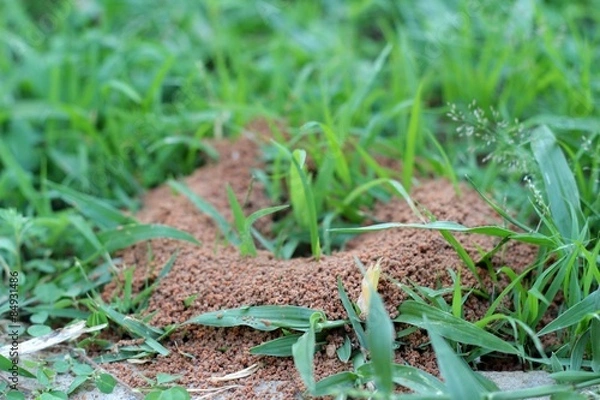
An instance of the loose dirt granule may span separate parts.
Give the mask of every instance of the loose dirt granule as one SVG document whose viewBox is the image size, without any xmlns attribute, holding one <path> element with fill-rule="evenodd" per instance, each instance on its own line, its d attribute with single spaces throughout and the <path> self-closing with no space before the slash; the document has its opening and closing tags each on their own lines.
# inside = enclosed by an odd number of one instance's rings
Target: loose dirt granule
<svg viewBox="0 0 600 400">
<path fill-rule="evenodd" d="M 362 235 L 351 241 L 346 249 L 317 261 L 311 258 L 279 260 L 263 250 L 254 258 L 240 256 L 237 250 L 224 243 L 220 232 L 209 217 L 201 213 L 183 196 L 164 186 L 151 191 L 145 196 L 144 207 L 138 215 L 139 221 L 166 224 L 190 232 L 203 243 L 199 247 L 168 240 L 153 240 L 150 251 L 147 243 L 135 246 L 123 254 L 124 264 L 136 266 L 135 282 L 139 290 L 149 278 L 155 278 L 162 265 L 178 250 L 178 255 L 172 270 L 162 281 L 151 297 L 147 313 L 157 312 L 151 323 L 158 326 L 179 323 L 205 312 L 248 305 L 289 304 L 323 310 L 330 320 L 345 318 L 345 312 L 338 296 L 335 280 L 341 279 L 351 299 L 356 300 L 360 292 L 361 273 L 355 264 L 354 256 L 366 264 L 381 260 L 382 278 L 379 290 L 392 317 L 397 316 L 397 306 L 407 297 L 390 279 L 406 284 L 414 283 L 433 288 L 452 286 L 449 268 L 460 272 L 463 287 L 475 287 L 478 283 L 469 270 L 462 265 L 455 252 L 438 232 L 412 229 L 395 229 Z M 148 386 L 141 376 L 153 378 L 160 372 L 182 375 L 178 383 L 190 388 L 204 388 L 233 384 L 242 386 L 227 393 L 227 399 L 277 398 L 296 399 L 304 388 L 290 358 L 258 357 L 249 354 L 249 348 L 280 335 L 276 332 L 260 332 L 244 327 L 226 329 L 184 325 L 164 344 L 172 353 L 166 357 L 158 356 L 142 366 L 124 362 L 107 365 L 108 369 L 133 386 Z M 226 141 L 213 143 L 221 155 L 219 162 L 202 167 L 184 181 L 190 188 L 231 220 L 231 215 L 224 184 L 230 184 L 241 202 L 248 194 L 246 213 L 271 205 L 258 184 L 248 193 L 252 168 L 260 167 L 258 147 L 253 139 L 246 137 L 233 143 Z M 412 198 L 440 220 L 450 220 L 469 226 L 498 223 L 498 219 L 476 193 L 462 186 L 462 196 L 457 196 L 452 185 L 443 180 L 422 181 L 413 191 Z M 435 358 L 429 347 L 419 346 L 428 340 L 421 331 L 404 338 L 407 342 L 398 352 L 395 359 L 437 374 Z M 493 258 L 494 267 L 507 265 L 519 272 L 530 263 L 536 249 L 512 242 Z M 378 220 L 401 222 L 419 222 L 404 201 L 395 200 L 377 205 L 373 213 Z M 315 355 L 315 374 L 317 379 L 352 368 L 327 355 L 327 345 Z M 491 250 L 497 242 L 491 237 L 457 234 L 457 238 L 475 260 L 479 260 L 481 249 Z M 261 367 L 254 375 L 237 381 L 217 384 L 208 381 L 211 376 L 220 376 L 246 368 L 257 362 Z M 487 303 L 472 295 L 465 306 L 465 318 L 472 320 L 482 316 L 487 308 Z M 339 346 L 346 332 L 342 329 L 330 334 L 327 341 L 332 346 Z M 106 299 L 120 294 L 114 281 L 103 291 Z M 265 382 L 274 382 L 275 392 L 258 392 Z M 185 308 L 183 300 L 193 295 L 198 295 L 191 306 Z M 481 273 L 487 286 L 491 288 L 490 278 L 482 268 Z M 261 221 L 258 229 L 267 230 L 270 222 Z"/>
</svg>

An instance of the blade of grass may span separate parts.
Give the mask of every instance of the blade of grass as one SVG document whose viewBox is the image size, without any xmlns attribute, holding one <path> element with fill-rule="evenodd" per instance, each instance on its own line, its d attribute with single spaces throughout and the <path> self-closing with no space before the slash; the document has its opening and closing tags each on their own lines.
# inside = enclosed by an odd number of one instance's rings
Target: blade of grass
<svg viewBox="0 0 600 400">
<path fill-rule="evenodd" d="M 526 232 L 532 232 L 533 230 L 521 222 L 511 216 L 511 215 L 501 208 L 480 190 L 472 179 L 468 176 L 466 176 L 466 180 L 468 181 L 471 186 L 490 207 L 503 218 L 507 221 L 521 229 Z"/>
<path fill-rule="evenodd" d="M 411 300 L 408 300 L 403 302 L 399 308 L 400 315 L 394 321 L 410 324 L 428 330 L 446 338 L 458 342 L 478 346 L 491 351 L 496 351 L 507 354 L 519 354 L 518 350 L 507 342 L 469 322 L 461 318 L 458 318 L 449 313 L 444 312 L 429 305 Z"/>
<path fill-rule="evenodd" d="M 366 333 L 363 328 L 361 319 L 356 312 L 343 286 L 341 279 L 338 276 L 337 281 L 338 292 L 343 305 L 349 318 L 349 320 L 354 331 L 360 344 L 361 348 L 366 349 L 367 345 Z"/>
<path fill-rule="evenodd" d="M 582 215 L 578 188 L 574 176 L 564 155 L 556 141 L 554 134 L 547 126 L 543 125 L 532 131 L 531 149 L 541 171 L 547 197 L 553 220 L 562 236 L 571 240 L 576 240 L 580 234 L 582 225 L 581 220 Z"/>
<path fill-rule="evenodd" d="M 246 228 L 246 218 L 241 206 L 229 184 L 227 184 L 226 189 L 230 207 L 234 217 L 234 221 L 240 240 L 240 251 L 242 255 L 248 255 L 255 256 L 257 253 L 251 234 Z"/>
<path fill-rule="evenodd" d="M 254 347 L 250 348 L 250 353 L 257 355 L 265 355 L 279 357 L 288 357 L 293 355 L 292 351 L 292 347 L 298 340 L 303 334 L 298 333 L 283 336 L 266 342 Z"/>
<path fill-rule="evenodd" d="M 331 375 L 317 382 L 316 381 L 312 395 L 316 397 L 329 396 L 333 396 L 341 393 L 345 393 L 346 389 L 353 388 L 359 378 L 359 374 L 349 371 L 346 371 Z"/>
<path fill-rule="evenodd" d="M 411 112 L 408 128 L 406 134 L 406 142 L 405 146 L 402 166 L 403 176 L 403 185 L 409 193 L 412 186 L 412 181 L 414 173 L 416 151 L 419 133 L 420 133 L 420 123 L 422 110 L 421 109 L 421 95 L 423 84 L 421 81 L 417 90 Z"/>
<path fill-rule="evenodd" d="M 538 332 L 536 336 L 542 336 L 555 331 L 566 328 L 579 323 L 587 316 L 595 315 L 600 309 L 600 289 L 598 289 L 578 303 L 574 305 Z"/>
<path fill-rule="evenodd" d="M 518 233 L 502 227 L 496 226 L 482 226 L 469 228 L 452 221 L 435 221 L 426 224 L 412 223 L 383 223 L 364 227 L 352 228 L 337 228 L 331 229 L 332 232 L 349 233 L 361 233 L 396 228 L 410 228 L 436 230 L 443 230 L 455 232 L 473 233 L 512 239 L 520 242 L 543 246 L 553 247 L 556 242 L 544 235 L 536 233 Z"/>
<path fill-rule="evenodd" d="M 383 185 L 390 185 L 395 193 L 403 198 L 416 216 L 423 220 L 424 218 L 410 197 L 408 193 L 401 183 L 395 180 L 386 178 L 379 178 L 361 185 L 356 188 L 345 197 L 342 203 L 345 207 L 350 206 L 355 199 L 365 192 L 376 186 Z"/>
<path fill-rule="evenodd" d="M 340 145 L 339 140 L 330 126 L 324 124 L 320 124 L 321 128 L 325 134 L 329 147 L 329 152 L 328 157 L 333 157 L 335 161 L 335 170 L 338 175 L 342 181 L 346 186 L 350 186 L 352 183 L 349 167 L 344 154 Z"/>
<path fill-rule="evenodd" d="M 277 148 L 286 155 L 291 164 L 290 171 L 290 187 L 292 208 L 295 213 L 302 212 L 307 214 L 297 215 L 296 219 L 298 223 L 305 224 L 309 229 L 311 241 L 311 251 L 313 256 L 319 260 L 321 253 L 320 240 L 318 230 L 318 224 L 314 196 L 307 176 L 303 169 L 304 162 L 306 155 L 305 151 L 296 150 L 291 154 L 287 148 L 276 142 L 271 141 Z"/>
<path fill-rule="evenodd" d="M 322 312 L 314 312 L 309 319 L 309 327 L 305 333 L 300 337 L 292 347 L 292 353 L 295 366 L 303 381 L 306 386 L 309 393 L 313 393 L 315 388 L 314 366 L 313 368 L 316 341 L 315 336 L 317 324 L 325 318 Z"/>
<path fill-rule="evenodd" d="M 123 315 L 109 306 L 103 303 L 99 303 L 97 308 L 106 314 L 106 316 L 128 331 L 144 339 L 146 344 L 154 351 L 164 356 L 168 355 L 170 352 L 155 339 L 159 337 L 164 333 L 161 329 L 153 327 L 140 321 L 136 320 L 131 317 Z"/>
<path fill-rule="evenodd" d="M 169 179 L 168 185 L 176 191 L 184 195 L 195 205 L 198 210 L 212 218 L 215 223 L 229 243 L 237 246 L 240 242 L 240 240 L 235 233 L 227 220 L 220 214 L 216 208 L 191 191 L 185 184 L 175 181 Z"/>
<path fill-rule="evenodd" d="M 374 370 L 374 378 L 377 388 L 377 393 L 384 398 L 389 398 L 393 392 L 392 367 L 394 353 L 393 347 L 395 332 L 392 321 L 388 315 L 380 296 L 370 283 L 369 288 L 371 292 L 370 299 L 369 312 L 367 316 L 367 343 L 372 365 Z"/>
<path fill-rule="evenodd" d="M 185 241 L 196 245 L 200 244 L 193 236 L 186 232 L 165 225 L 153 224 L 136 224 L 124 226 L 114 229 L 103 231 L 98 234 L 98 238 L 108 252 L 113 252 L 117 250 L 123 249 L 141 241 L 162 238 L 173 239 Z"/>
<path fill-rule="evenodd" d="M 413 391 L 418 394 L 440 395 L 444 394 L 446 390 L 444 384 L 436 377 L 426 372 L 414 367 L 408 365 L 394 364 L 392 366 L 392 380 L 397 384 Z M 373 380 L 375 372 L 372 363 L 366 363 L 359 367 L 356 372 L 363 377 L 364 380 Z"/>
<path fill-rule="evenodd" d="M 428 329 L 428 334 L 431 340 L 433 348 L 435 352 L 440 372 L 445 381 L 445 386 L 452 400 L 475 399 L 480 399 L 488 391 L 481 381 L 463 360 L 455 354 L 453 350 L 440 335 L 438 335 L 435 329 Z M 424 315 L 425 325 L 427 325 L 427 317 Z"/>
<path fill-rule="evenodd" d="M 44 216 L 50 214 L 50 204 L 44 200 L 44 198 L 38 195 L 36 190 L 33 184 L 31 175 L 25 170 L 22 167 L 16 159 L 4 141 L 5 140 L 0 140 L 0 160 L 6 170 L 10 170 L 16 177 L 18 187 L 23 195 L 35 209 L 39 216 Z"/>
<path fill-rule="evenodd" d="M 243 325 L 249 326 L 255 329 L 265 331 L 271 331 L 280 328 L 287 328 L 296 330 L 305 331 L 310 328 L 310 317 L 318 311 L 308 308 L 288 305 L 279 306 L 266 305 L 223 310 L 205 313 L 187 320 L 184 324 L 199 324 L 208 326 L 223 327 L 231 327 Z"/>
</svg>

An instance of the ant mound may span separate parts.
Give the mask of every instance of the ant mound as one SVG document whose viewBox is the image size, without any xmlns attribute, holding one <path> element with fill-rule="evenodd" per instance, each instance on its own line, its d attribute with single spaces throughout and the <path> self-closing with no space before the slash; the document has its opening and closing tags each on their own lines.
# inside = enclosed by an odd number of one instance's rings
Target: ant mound
<svg viewBox="0 0 600 400">
<path fill-rule="evenodd" d="M 135 266 L 134 289 L 139 291 L 156 278 L 162 266 L 177 252 L 172 269 L 151 295 L 146 312 L 153 315 L 149 324 L 163 327 L 170 324 L 180 323 L 205 312 L 255 305 L 296 305 L 324 311 L 329 321 L 347 318 L 338 294 L 337 279 L 341 280 L 351 300 L 356 301 L 360 295 L 362 275 L 356 264 L 356 257 L 366 266 L 380 261 L 381 279 L 378 290 L 392 319 L 398 315 L 397 307 L 408 297 L 399 285 L 417 285 L 436 289 L 453 287 L 452 270 L 460 276 L 463 292 L 479 287 L 478 281 L 439 232 L 414 229 L 394 229 L 363 234 L 350 241 L 344 250 L 316 260 L 312 258 L 277 259 L 269 252 L 259 250 L 256 257 L 241 257 L 237 249 L 224 242 L 220 231 L 210 217 L 198 211 L 185 196 L 174 193 L 171 188 L 164 186 L 148 192 L 144 199 L 144 206 L 137 216 L 141 222 L 166 224 L 188 232 L 201 242 L 200 247 L 169 240 L 156 240 L 136 245 L 122 254 L 123 264 Z M 170 351 L 169 356 L 157 356 L 142 364 L 122 362 L 105 365 L 108 370 L 133 387 L 148 386 L 144 377 L 153 379 L 159 372 L 182 376 L 178 383 L 188 388 L 201 389 L 230 386 L 220 398 L 234 399 L 249 398 L 296 398 L 305 389 L 290 357 L 279 358 L 250 355 L 249 348 L 280 336 L 281 331 L 261 332 L 248 327 L 218 328 L 187 324 L 179 328 L 163 343 Z M 248 192 L 252 169 L 261 167 L 258 147 L 253 139 L 243 138 L 235 142 L 219 141 L 212 143 L 221 155 L 219 161 L 202 167 L 185 179 L 185 184 L 231 221 L 232 217 L 225 188 L 229 183 L 239 199 L 246 197 L 245 215 L 271 205 L 258 183 Z M 445 180 L 422 181 L 411 193 L 412 199 L 440 220 L 454 221 L 469 227 L 499 223 L 499 219 L 478 195 L 467 187 L 461 187 L 461 195 Z M 315 376 L 317 380 L 338 372 L 351 369 L 351 364 L 342 363 L 333 350 L 341 345 L 347 334 L 352 340 L 355 349 L 358 345 L 352 331 L 347 327 L 331 331 L 315 357 Z M 404 344 L 396 351 L 396 360 L 437 374 L 436 360 L 424 332 L 418 330 L 402 339 Z M 517 243 L 510 242 L 492 256 L 490 267 L 509 266 L 519 273 L 533 261 L 536 248 Z M 374 220 L 394 222 L 420 222 L 404 200 L 393 200 L 386 204 L 378 204 L 372 212 Z M 475 262 L 498 244 L 498 240 L 487 236 L 454 234 Z M 471 293 L 464 305 L 464 319 L 473 320 L 483 317 L 490 301 Z M 251 376 L 230 382 L 215 383 L 212 378 L 239 371 L 255 364 L 259 366 Z M 105 287 L 104 295 L 107 299 L 122 295 L 118 281 Z M 489 294 L 494 284 L 485 267 L 477 268 Z M 264 232 L 270 223 L 259 220 L 257 228 Z M 496 289 L 508 283 L 496 282 Z"/>
</svg>

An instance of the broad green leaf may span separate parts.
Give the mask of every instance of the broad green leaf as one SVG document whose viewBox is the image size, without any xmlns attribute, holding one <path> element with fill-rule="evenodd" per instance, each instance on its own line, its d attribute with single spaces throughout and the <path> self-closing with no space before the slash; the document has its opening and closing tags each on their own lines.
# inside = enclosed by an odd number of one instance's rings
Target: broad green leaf
<svg viewBox="0 0 600 400">
<path fill-rule="evenodd" d="M 452 221 L 436 221 L 425 224 L 413 223 L 383 223 L 364 227 L 352 228 L 339 228 L 331 229 L 332 232 L 351 233 L 361 233 L 396 228 L 409 228 L 459 232 L 479 234 L 504 238 L 509 238 L 518 241 L 537 245 L 550 246 L 554 246 L 556 243 L 549 238 L 541 234 L 533 232 L 529 233 L 518 233 L 499 226 L 482 226 L 469 228 Z"/>
<path fill-rule="evenodd" d="M 165 390 L 156 390 L 149 393 L 144 397 L 144 400 L 190 400 L 190 395 L 184 387 L 176 386 Z"/>
<path fill-rule="evenodd" d="M 156 376 L 156 382 L 159 386 L 179 380 L 181 377 L 181 375 L 174 375 L 163 373 L 158 373 Z"/>
<path fill-rule="evenodd" d="M 72 368 L 72 372 L 76 375 L 82 375 L 89 376 L 93 374 L 94 370 L 90 365 L 81 363 L 75 363 L 75 364 Z"/>
<path fill-rule="evenodd" d="M 101 393 L 108 394 L 112 393 L 117 383 L 116 379 L 111 375 L 106 373 L 102 373 L 97 376 L 95 382 L 96 386 Z"/>
<path fill-rule="evenodd" d="M 97 235 L 107 252 L 113 252 L 117 250 L 123 249 L 141 241 L 162 238 L 180 240 L 195 244 L 200 244 L 193 236 L 188 233 L 169 226 L 154 224 L 138 224 L 134 225 L 129 225 L 101 232 Z"/>
<path fill-rule="evenodd" d="M 261 355 L 265 355 L 279 357 L 287 357 L 292 356 L 292 348 L 293 344 L 295 344 L 302 334 L 298 333 L 299 334 L 291 334 L 280 337 L 261 344 L 250 349 L 250 354 Z"/>
<path fill-rule="evenodd" d="M 69 386 L 68 390 L 67 388 L 67 394 L 71 394 L 81 386 L 88 381 L 89 377 L 89 376 L 85 375 L 81 375 L 75 377 Z"/>
<path fill-rule="evenodd" d="M 263 306 L 258 306 L 244 307 L 211 312 L 194 317 L 185 322 L 185 324 L 191 323 L 219 327 L 230 327 L 243 325 L 251 327 L 258 330 L 267 331 L 271 331 L 280 328 L 285 328 L 303 331 L 310 329 L 310 318 L 314 313 L 318 311 L 303 307 L 287 305 L 278 306 L 268 305 Z"/>
<path fill-rule="evenodd" d="M 578 188 L 570 167 L 551 130 L 546 126 L 542 125 L 532 132 L 531 148 L 541 172 L 549 205 L 553 220 L 558 230 L 564 238 L 575 240 L 579 237 L 582 224 L 581 219 L 582 215 Z"/>
<path fill-rule="evenodd" d="M 43 336 L 52 332 L 52 328 L 46 325 L 39 325 L 36 324 L 29 326 L 27 330 L 27 333 L 33 337 Z"/>
<path fill-rule="evenodd" d="M 46 392 L 41 394 L 36 400 L 66 400 L 69 398 L 68 397 L 67 393 L 60 391 L 52 391 L 50 392 Z"/>
<path fill-rule="evenodd" d="M 51 282 L 49 283 L 41 283 L 35 286 L 33 292 L 36 297 L 40 302 L 48 304 L 54 304 L 59 299 L 64 296 L 64 289 L 59 288 L 55 283 Z"/>
<path fill-rule="evenodd" d="M 26 399 L 24 394 L 18 391 L 11 390 L 6 393 L 6 400 L 24 400 Z"/>
<path fill-rule="evenodd" d="M 457 318 L 450 313 L 442 311 L 429 305 L 411 300 L 408 300 L 403 302 L 399 308 L 400 315 L 394 321 L 401 322 L 417 326 L 431 331 L 446 338 L 458 342 L 478 346 L 488 350 L 511 354 L 519 354 L 518 350 L 508 343 L 494 335 L 461 318 Z"/>
<path fill-rule="evenodd" d="M 582 321 L 587 316 L 600 312 L 600 289 L 598 289 L 578 303 L 574 305 L 538 332 L 537 336 L 542 336 L 555 331 L 569 327 Z"/>
</svg>

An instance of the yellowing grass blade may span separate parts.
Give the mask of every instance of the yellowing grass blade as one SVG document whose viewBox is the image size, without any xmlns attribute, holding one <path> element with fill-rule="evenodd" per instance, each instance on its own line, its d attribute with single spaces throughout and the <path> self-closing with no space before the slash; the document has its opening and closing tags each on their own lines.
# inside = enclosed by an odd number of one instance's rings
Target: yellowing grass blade
<svg viewBox="0 0 600 400">
<path fill-rule="evenodd" d="M 377 263 L 373 265 L 369 266 L 362 281 L 361 286 L 361 292 L 359 297 L 356 303 L 361 311 L 360 318 L 366 318 L 368 314 L 371 297 L 371 290 L 377 291 L 378 284 L 381 270 L 379 260 Z"/>
</svg>

